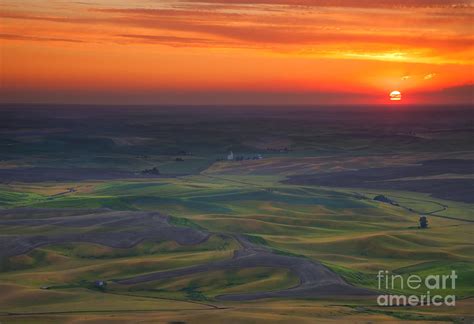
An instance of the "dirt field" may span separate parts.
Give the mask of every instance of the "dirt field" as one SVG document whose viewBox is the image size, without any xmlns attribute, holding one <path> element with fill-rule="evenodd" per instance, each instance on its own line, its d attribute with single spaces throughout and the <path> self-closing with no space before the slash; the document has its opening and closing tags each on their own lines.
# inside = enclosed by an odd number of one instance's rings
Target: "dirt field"
<svg viewBox="0 0 474 324">
<path fill-rule="evenodd" d="M 116 212 L 99 210 L 95 212 L 65 217 L 61 215 L 57 217 L 39 218 L 31 217 L 35 214 L 35 209 L 29 209 L 30 217 L 25 219 L 0 219 L 0 226 L 29 228 L 51 226 L 67 229 L 67 233 L 63 234 L 35 235 L 8 235 L 0 236 L 0 258 L 6 258 L 26 253 L 41 246 L 74 242 L 83 242 L 99 244 L 115 248 L 130 248 L 145 240 L 155 242 L 174 241 L 181 245 L 193 245 L 207 241 L 211 234 L 204 231 L 191 228 L 171 225 L 168 217 L 156 212 Z M 281 255 L 275 253 L 269 249 L 252 243 L 243 236 L 231 235 L 240 245 L 240 249 L 234 251 L 233 259 L 216 261 L 194 266 L 167 271 L 157 272 L 115 281 L 120 284 L 128 285 L 163 279 L 174 278 L 197 273 L 234 268 L 248 268 L 259 267 L 282 268 L 288 269 L 299 278 L 300 282 L 296 287 L 274 291 L 266 291 L 254 293 L 223 295 L 216 297 L 220 300 L 232 300 L 236 301 L 251 300 L 272 297 L 294 297 L 363 296 L 373 294 L 370 290 L 354 287 L 347 283 L 338 275 L 319 263 L 300 257 Z M 84 231 L 85 228 L 92 228 L 96 231 Z M 3 212 L 7 215 L 13 211 Z M 218 234 L 224 236 L 230 236 L 226 234 Z"/>
<path fill-rule="evenodd" d="M 142 174 L 137 169 L 137 172 L 105 169 L 79 168 L 41 168 L 26 168 L 4 169 L 0 169 L 0 183 L 6 183 L 14 181 L 19 182 L 31 182 L 58 181 L 64 181 L 99 180 L 121 179 L 138 178 L 159 178 L 159 175 Z"/>
<path fill-rule="evenodd" d="M 214 262 L 196 266 L 167 271 L 153 273 L 116 281 L 120 284 L 128 285 L 164 279 L 175 278 L 202 272 L 235 268 L 265 267 L 286 268 L 295 274 L 300 280 L 300 284 L 295 287 L 274 291 L 225 295 L 217 296 L 217 300 L 240 301 L 251 300 L 274 297 L 286 297 L 299 298 L 318 297 L 349 296 L 367 296 L 375 293 L 369 290 L 352 286 L 347 283 L 338 275 L 319 263 L 313 262 L 303 258 L 291 256 L 278 255 L 263 247 L 258 246 L 250 242 L 242 236 L 233 236 L 240 243 L 241 248 L 235 251 L 232 259 Z"/>
<path fill-rule="evenodd" d="M 474 172 L 474 160 L 468 160 L 444 159 L 446 160 L 433 160 L 420 162 L 420 164 L 411 166 L 393 167 L 362 169 L 355 171 L 346 171 L 340 172 L 322 173 L 311 175 L 291 176 L 285 183 L 304 185 L 312 185 L 334 187 L 345 187 L 379 189 L 412 191 L 417 192 L 430 193 L 433 197 L 469 203 L 474 202 L 474 179 L 466 178 L 424 179 L 419 179 L 419 177 L 426 177 L 449 174 L 462 175 L 472 175 Z"/>
<path fill-rule="evenodd" d="M 26 253 L 38 247 L 48 245 L 73 242 L 82 242 L 95 243 L 116 248 L 130 248 L 145 240 L 156 242 L 173 240 L 182 245 L 198 244 L 208 239 L 209 234 L 195 229 L 170 225 L 168 217 L 155 212 L 105 212 L 65 217 L 59 217 L 19 219 L 0 219 L 0 226 L 21 226 L 30 228 L 38 226 L 38 233 L 41 227 L 48 226 L 53 226 L 67 228 L 76 228 L 77 232 L 49 235 L 16 235 L 0 236 L 0 258 L 9 257 Z M 109 230 L 95 232 L 82 230 L 87 227 L 94 228 L 101 227 Z M 30 209 L 30 213 L 34 213 L 34 209 Z M 13 212 L 9 209 L 8 213 Z"/>
</svg>

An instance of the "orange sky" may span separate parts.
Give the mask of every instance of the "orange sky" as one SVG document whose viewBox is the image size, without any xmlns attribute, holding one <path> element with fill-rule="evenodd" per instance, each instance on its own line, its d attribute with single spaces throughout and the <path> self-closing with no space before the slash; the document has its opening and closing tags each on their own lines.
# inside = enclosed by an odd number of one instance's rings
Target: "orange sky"
<svg viewBox="0 0 474 324">
<path fill-rule="evenodd" d="M 388 94 L 393 90 L 401 90 L 404 103 L 450 103 L 473 102 L 473 25 L 474 1 L 438 0 L 226 0 L 84 0 L 75 2 L 55 0 L 1 0 L 0 5 L 0 88 L 1 102 L 114 103 L 180 104 L 288 104 L 389 103 Z"/>
</svg>

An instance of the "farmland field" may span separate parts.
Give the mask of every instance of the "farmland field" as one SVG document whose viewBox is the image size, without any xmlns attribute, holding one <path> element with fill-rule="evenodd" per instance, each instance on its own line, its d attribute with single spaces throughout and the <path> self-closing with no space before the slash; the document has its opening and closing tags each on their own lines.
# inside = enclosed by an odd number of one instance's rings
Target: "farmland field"
<svg viewBox="0 0 474 324">
<path fill-rule="evenodd" d="M 349 322 L 408 321 L 461 322 L 473 317 L 474 297 L 474 177 L 473 112 L 467 107 L 453 107 L 449 113 L 433 108 L 436 113 L 424 114 L 422 106 L 403 111 L 382 111 L 378 108 L 347 108 L 346 114 L 332 113 L 330 108 L 315 110 L 303 107 L 274 109 L 270 115 L 267 108 L 220 109 L 216 107 L 176 108 L 3 105 L 0 128 L 0 322 L 10 323 L 126 321 L 208 323 L 225 321 L 238 323 L 273 322 Z M 426 290 L 399 285 L 388 289 L 378 287 L 377 273 L 382 270 L 404 277 L 457 274 L 456 288 L 432 289 L 431 294 L 456 295 L 456 307 L 413 306 L 383 307 L 376 304 L 380 293 L 424 294 Z M 428 228 L 420 229 L 419 216 L 427 216 Z M 232 151 L 234 160 L 226 158 Z"/>
</svg>

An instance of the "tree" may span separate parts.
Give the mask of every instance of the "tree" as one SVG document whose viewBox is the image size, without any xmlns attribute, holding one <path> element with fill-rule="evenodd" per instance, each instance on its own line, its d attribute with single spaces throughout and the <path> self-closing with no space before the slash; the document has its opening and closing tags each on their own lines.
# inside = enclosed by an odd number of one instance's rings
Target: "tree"
<svg viewBox="0 0 474 324">
<path fill-rule="evenodd" d="M 420 216 L 419 222 L 420 224 L 420 228 L 423 229 L 429 228 L 428 227 L 428 220 L 426 216 Z"/>
<path fill-rule="evenodd" d="M 146 169 L 140 172 L 143 174 L 150 175 L 160 175 L 160 171 L 155 167 L 151 168 L 153 169 Z"/>
<path fill-rule="evenodd" d="M 97 290 L 98 289 L 102 291 L 105 291 L 107 287 L 107 283 L 106 281 L 98 280 L 100 281 L 96 281 L 94 282 L 94 286 Z"/>
</svg>

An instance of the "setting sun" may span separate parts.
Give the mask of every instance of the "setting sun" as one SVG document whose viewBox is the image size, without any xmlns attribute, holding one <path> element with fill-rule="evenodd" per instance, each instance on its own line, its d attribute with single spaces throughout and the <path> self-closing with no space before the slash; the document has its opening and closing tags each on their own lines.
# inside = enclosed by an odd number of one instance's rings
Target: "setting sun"
<svg viewBox="0 0 474 324">
<path fill-rule="evenodd" d="M 402 95 L 400 91 L 395 91 L 397 90 L 390 92 L 390 100 L 393 101 L 401 101 L 402 97 Z"/>
</svg>

